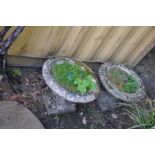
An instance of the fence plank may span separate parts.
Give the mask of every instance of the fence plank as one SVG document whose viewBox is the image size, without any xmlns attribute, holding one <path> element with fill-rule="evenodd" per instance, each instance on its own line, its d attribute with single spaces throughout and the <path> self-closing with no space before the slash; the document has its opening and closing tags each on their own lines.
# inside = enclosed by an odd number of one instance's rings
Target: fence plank
<svg viewBox="0 0 155 155">
<path fill-rule="evenodd" d="M 121 47 L 117 49 L 117 50 L 112 59 L 113 62 L 118 63 L 123 63 L 124 61 L 134 49 L 146 35 L 150 30 L 153 27 L 136 27 L 132 32 L 126 39 L 124 43 L 122 43 Z"/>
<path fill-rule="evenodd" d="M 148 53 L 155 44 L 155 34 L 154 36 L 155 32 L 155 29 L 152 29 L 147 35 L 141 42 L 142 43 L 138 44 L 137 48 L 131 53 L 125 61 L 128 65 L 134 66 Z"/>
<path fill-rule="evenodd" d="M 66 38 L 63 45 L 62 45 L 60 49 L 57 53 L 58 57 L 59 55 L 64 56 L 71 56 L 73 52 L 71 48 L 72 48 L 72 46 L 74 43 L 76 39 L 82 28 L 82 26 L 78 27 L 71 27 L 67 37 Z"/>
<path fill-rule="evenodd" d="M 103 42 L 101 47 L 99 48 L 94 57 L 94 61 L 95 60 L 98 59 L 96 60 L 106 61 L 110 59 L 110 58 L 117 48 L 121 43 L 127 35 L 131 29 L 131 27 L 114 27 L 112 31 L 110 33 L 106 38 L 104 42 Z"/>
<path fill-rule="evenodd" d="M 76 51 L 75 57 L 79 59 L 82 59 L 89 60 L 93 57 L 94 53 L 98 47 L 102 42 L 103 41 L 105 36 L 106 36 L 110 29 L 110 27 L 94 27 L 96 28 L 92 30 L 90 35 L 92 35 L 87 38 L 87 42 L 83 42 L 83 45 L 81 45 L 81 49 L 80 47 L 78 51 Z"/>
</svg>

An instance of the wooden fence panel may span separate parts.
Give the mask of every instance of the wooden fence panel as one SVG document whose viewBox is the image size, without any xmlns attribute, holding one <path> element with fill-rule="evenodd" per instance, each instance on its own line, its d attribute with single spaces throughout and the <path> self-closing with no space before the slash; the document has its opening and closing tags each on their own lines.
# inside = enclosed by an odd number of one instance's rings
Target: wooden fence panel
<svg viewBox="0 0 155 155">
<path fill-rule="evenodd" d="M 126 63 L 133 66 L 137 64 L 149 51 L 154 45 L 155 41 L 155 27 L 123 27 L 113 27 L 109 26 L 109 27 L 104 26 L 100 27 L 69 26 L 65 27 L 66 26 L 59 26 L 33 27 L 29 26 L 31 27 L 26 27 L 22 33 L 13 44 L 9 50 L 10 55 L 20 56 L 35 57 L 41 58 L 50 56 L 54 55 L 63 56 L 67 56 L 83 60 L 103 61 L 104 62 L 109 60 L 118 63 Z M 15 27 L 14 27 L 8 32 L 8 36 Z M 2 28 L 0 26 L 0 31 Z"/>
</svg>

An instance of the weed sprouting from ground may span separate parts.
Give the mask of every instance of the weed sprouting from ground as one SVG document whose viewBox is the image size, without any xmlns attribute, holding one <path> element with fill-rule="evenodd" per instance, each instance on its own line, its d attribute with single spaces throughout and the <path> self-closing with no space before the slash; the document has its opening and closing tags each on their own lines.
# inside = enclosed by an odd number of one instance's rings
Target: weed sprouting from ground
<svg viewBox="0 0 155 155">
<path fill-rule="evenodd" d="M 21 70 L 20 68 L 16 68 L 16 67 L 12 69 L 11 72 L 12 76 L 15 77 L 20 77 L 22 75 Z"/>
</svg>

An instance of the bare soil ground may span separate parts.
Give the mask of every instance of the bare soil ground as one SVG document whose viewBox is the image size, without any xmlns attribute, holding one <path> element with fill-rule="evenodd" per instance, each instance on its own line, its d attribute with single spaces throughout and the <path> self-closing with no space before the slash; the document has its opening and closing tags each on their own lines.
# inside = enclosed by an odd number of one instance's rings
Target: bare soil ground
<svg viewBox="0 0 155 155">
<path fill-rule="evenodd" d="M 39 119 L 42 123 L 45 128 L 52 128 L 67 129 L 71 128 L 76 129 L 82 128 L 83 129 L 90 128 L 88 129 L 109 128 L 116 128 L 118 129 L 123 128 L 127 128 L 132 127 L 133 123 L 126 112 L 125 107 L 121 107 L 112 111 L 105 112 L 101 112 L 98 107 L 95 101 L 84 105 L 80 104 L 77 105 L 77 111 L 73 113 L 64 114 L 60 115 L 54 115 L 48 116 L 43 104 L 41 94 L 42 85 L 43 85 L 42 79 L 41 68 L 27 68 L 21 67 L 22 75 L 20 79 L 21 83 L 21 93 L 19 94 L 14 93 L 7 81 L 5 76 L 0 83 L 0 100 L 6 100 L 4 101 L 12 100 L 16 101 L 25 106 L 35 114 Z M 135 70 L 142 79 L 145 85 L 147 93 L 150 97 L 150 98 L 155 99 L 155 49 L 153 49 L 145 58 L 135 69 Z M 93 63 L 87 63 L 94 71 L 98 75 L 98 69 L 101 64 Z M 102 86 L 101 89 L 105 89 Z"/>
</svg>

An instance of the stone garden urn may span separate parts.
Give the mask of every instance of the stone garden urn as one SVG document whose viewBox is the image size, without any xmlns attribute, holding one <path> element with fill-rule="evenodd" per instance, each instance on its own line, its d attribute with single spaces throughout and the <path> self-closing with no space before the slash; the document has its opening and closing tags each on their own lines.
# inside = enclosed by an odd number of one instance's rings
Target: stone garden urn
<svg viewBox="0 0 155 155">
<path fill-rule="evenodd" d="M 142 81 L 134 71 L 126 67 L 128 66 L 124 65 L 121 65 L 113 64 L 109 62 L 110 63 L 105 63 L 99 67 L 99 76 L 102 83 L 108 92 L 117 98 L 127 102 L 139 102 L 145 98 L 146 96 L 144 86 Z"/>
<path fill-rule="evenodd" d="M 99 93 L 100 89 L 99 85 L 98 80 L 93 72 L 88 66 L 81 62 L 73 60 L 73 59 L 65 57 L 55 57 L 47 60 L 43 65 L 42 73 L 45 82 L 50 89 L 53 95 L 55 94 L 59 99 L 59 103 L 55 103 L 55 107 L 59 108 L 56 105 L 60 104 L 60 100 L 62 101 L 63 99 L 68 102 L 62 102 L 61 104 L 62 106 L 66 104 L 70 103 L 71 106 L 75 106 L 75 103 L 87 103 L 92 101 L 96 99 Z M 82 78 L 83 74 L 85 76 L 86 74 L 86 79 L 79 79 L 78 76 L 80 77 L 81 76 Z M 65 71 L 65 66 L 68 67 Z M 51 101 L 50 104 L 54 104 Z M 94 89 L 91 89 L 91 85 L 92 87 Z M 75 77 L 73 76 L 77 76 L 77 78 Z M 89 87 L 90 84 L 90 89 Z"/>
</svg>

